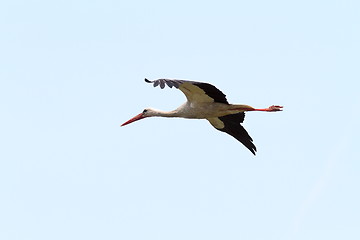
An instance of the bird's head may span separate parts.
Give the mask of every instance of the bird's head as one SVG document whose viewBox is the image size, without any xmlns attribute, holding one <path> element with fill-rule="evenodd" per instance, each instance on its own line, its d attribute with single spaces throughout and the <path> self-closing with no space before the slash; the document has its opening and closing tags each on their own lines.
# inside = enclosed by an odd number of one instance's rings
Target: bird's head
<svg viewBox="0 0 360 240">
<path fill-rule="evenodd" d="M 121 126 L 124 126 L 133 122 L 143 119 L 147 117 L 156 116 L 156 112 L 155 110 L 150 108 L 145 108 L 147 109 L 144 109 L 142 113 L 139 114 L 122 124 Z"/>
</svg>

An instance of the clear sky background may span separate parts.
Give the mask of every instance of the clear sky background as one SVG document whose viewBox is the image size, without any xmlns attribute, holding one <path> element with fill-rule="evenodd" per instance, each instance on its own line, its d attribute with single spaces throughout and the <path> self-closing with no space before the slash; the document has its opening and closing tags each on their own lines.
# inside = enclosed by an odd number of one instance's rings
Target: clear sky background
<svg viewBox="0 0 360 240">
<path fill-rule="evenodd" d="M 360 239 L 360 140 L 359 114 L 360 68 L 360 2 L 355 0 L 299 1 L 110 1 L 29 1 L 0 1 L 0 239 L 9 240 L 117 239 L 132 240 L 235 239 L 262 240 Z M 186 100 L 179 90 L 154 88 L 142 80 L 146 77 L 150 79 L 165 78 L 188 79 L 212 83 L 226 94 L 229 102 L 246 104 L 260 108 L 276 104 L 284 106 L 284 112 L 272 113 L 255 112 L 247 113 L 244 125 L 253 138 L 258 150 L 256 157 L 233 138 L 215 129 L 205 120 L 193 120 L 149 118 L 124 127 L 118 126 L 147 107 L 171 111 Z"/>
</svg>

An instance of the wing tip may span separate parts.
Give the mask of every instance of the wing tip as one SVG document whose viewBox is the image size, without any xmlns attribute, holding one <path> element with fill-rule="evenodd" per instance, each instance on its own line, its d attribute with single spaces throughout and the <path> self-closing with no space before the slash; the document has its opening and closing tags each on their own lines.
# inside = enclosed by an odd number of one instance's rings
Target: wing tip
<svg viewBox="0 0 360 240">
<path fill-rule="evenodd" d="M 248 149 L 254 154 L 252 155 L 256 156 L 256 151 L 257 151 L 256 147 L 251 149 L 249 147 Z"/>
<path fill-rule="evenodd" d="M 256 155 L 257 149 L 253 142 L 252 138 L 249 136 L 250 137 L 249 141 L 245 144 L 244 144 L 246 148 L 247 148 L 252 152 L 255 157 Z"/>
</svg>

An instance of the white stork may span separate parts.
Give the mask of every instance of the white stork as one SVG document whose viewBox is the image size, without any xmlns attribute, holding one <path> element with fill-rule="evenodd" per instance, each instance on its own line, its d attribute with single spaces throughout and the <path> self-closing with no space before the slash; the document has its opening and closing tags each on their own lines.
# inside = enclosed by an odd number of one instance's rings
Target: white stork
<svg viewBox="0 0 360 240">
<path fill-rule="evenodd" d="M 244 111 L 259 111 L 274 112 L 282 110 L 282 106 L 275 105 L 262 109 L 257 109 L 248 105 L 230 104 L 228 102 L 225 95 L 218 89 L 211 84 L 193 81 L 170 79 L 161 79 L 150 81 L 145 78 L 145 81 L 149 83 L 153 83 L 154 87 L 160 85 L 162 90 L 166 84 L 171 88 L 174 87 L 180 89 L 185 94 L 187 101 L 175 110 L 167 112 L 148 108 L 143 110 L 143 112 L 137 115 L 121 125 L 123 126 L 144 118 L 156 116 L 159 117 L 178 117 L 194 119 L 207 119 L 213 127 L 219 130 L 231 135 L 243 144 L 255 155 L 256 149 L 252 139 L 241 124 L 243 122 L 245 115 Z"/>
</svg>

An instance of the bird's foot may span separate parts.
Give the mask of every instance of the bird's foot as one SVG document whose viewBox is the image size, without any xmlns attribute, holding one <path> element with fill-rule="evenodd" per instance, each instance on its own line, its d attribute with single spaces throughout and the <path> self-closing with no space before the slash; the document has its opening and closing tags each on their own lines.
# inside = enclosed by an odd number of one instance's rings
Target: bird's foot
<svg viewBox="0 0 360 240">
<path fill-rule="evenodd" d="M 283 106 L 274 105 L 270 106 L 267 110 L 269 112 L 283 111 L 282 110 Z"/>
</svg>

